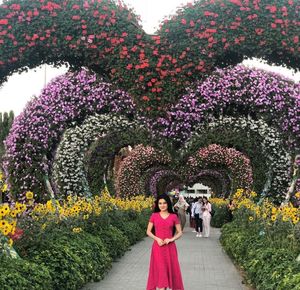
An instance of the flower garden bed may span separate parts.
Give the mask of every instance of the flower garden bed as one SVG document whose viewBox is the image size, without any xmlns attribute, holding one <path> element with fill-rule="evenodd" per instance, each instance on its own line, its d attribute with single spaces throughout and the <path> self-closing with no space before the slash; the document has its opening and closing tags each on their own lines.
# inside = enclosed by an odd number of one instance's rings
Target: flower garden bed
<svg viewBox="0 0 300 290">
<path fill-rule="evenodd" d="M 11 252 L 7 250 L 7 255 L 0 255 L 0 279 L 1 289 L 43 289 L 47 290 L 54 289 L 79 289 L 88 282 L 101 280 L 110 269 L 113 261 L 122 256 L 130 247 L 145 236 L 145 231 L 150 214 L 150 209 L 154 199 L 138 196 L 130 200 L 112 199 L 106 192 L 102 192 L 102 197 L 97 196 L 92 199 L 88 199 L 76 197 L 70 197 L 66 200 L 51 200 L 44 204 L 33 204 L 32 200 L 33 194 L 29 192 L 25 194 L 28 198 L 26 213 L 24 205 L 15 216 L 15 210 L 7 205 L 5 209 L 1 205 L 1 211 L 5 210 L 5 214 L 1 216 L 1 249 L 13 250 L 12 244 L 19 255 L 15 258 L 9 257 Z M 11 225 L 7 230 L 2 226 L 4 222 Z M 23 229 L 21 235 L 16 236 L 19 227 Z"/>
<path fill-rule="evenodd" d="M 253 285 L 257 289 L 271 290 L 275 289 L 282 290 L 296 290 L 300 289 L 300 262 L 299 258 L 300 250 L 300 210 L 290 205 L 275 208 L 272 204 L 265 201 L 262 205 L 258 206 L 249 199 L 240 197 L 235 202 L 237 207 L 234 212 L 234 218 L 233 222 L 225 224 L 222 228 L 221 243 L 225 250 L 245 273 L 247 282 Z M 237 194 L 240 194 L 238 190 Z"/>
</svg>

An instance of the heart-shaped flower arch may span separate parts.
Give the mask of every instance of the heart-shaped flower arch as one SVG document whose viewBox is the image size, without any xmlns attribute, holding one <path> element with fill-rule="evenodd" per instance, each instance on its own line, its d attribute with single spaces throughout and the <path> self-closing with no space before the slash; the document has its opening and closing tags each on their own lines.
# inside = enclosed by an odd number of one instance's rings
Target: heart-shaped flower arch
<svg viewBox="0 0 300 290">
<path fill-rule="evenodd" d="M 263 192 L 275 196 L 279 196 L 285 193 L 290 179 L 290 175 L 289 171 L 291 164 L 291 157 L 284 145 L 284 138 L 274 127 L 270 127 L 267 123 L 260 119 L 256 121 L 248 117 L 222 117 L 208 123 L 202 123 L 193 131 L 192 138 L 186 144 L 185 155 L 189 155 L 195 152 L 199 148 L 207 146 L 212 143 L 216 143 L 223 146 L 229 146 L 238 149 L 249 157 L 253 168 L 254 190 L 257 192 Z"/>
<path fill-rule="evenodd" d="M 167 154 L 150 146 L 146 146 L 138 145 L 132 151 L 129 156 L 125 158 L 120 167 L 116 180 L 116 190 L 119 195 L 129 196 L 132 195 L 136 195 L 141 194 L 140 179 L 144 171 L 152 167 L 162 165 L 166 165 L 170 164 L 171 160 L 170 156 Z"/>
<path fill-rule="evenodd" d="M 291 0 L 277 2 L 237 0 L 198 1 L 181 9 L 173 18 L 165 21 L 157 35 L 151 36 L 144 33 L 134 15 L 129 9 L 110 0 L 79 0 L 46 2 L 36 0 L 28 1 L 7 1 L 0 6 L 0 82 L 4 82 L 11 73 L 36 66 L 42 63 L 52 63 L 58 65 L 65 62 L 76 68 L 85 66 L 95 71 L 115 85 L 126 90 L 130 96 L 123 91 L 113 91 L 112 86 L 104 82 L 96 83 L 96 76 L 84 71 L 61 78 L 59 82 L 50 84 L 40 99 L 33 101 L 16 121 L 7 142 L 8 160 L 6 168 L 17 191 L 29 189 L 40 191 L 43 186 L 43 174 L 47 174 L 55 147 L 64 130 L 68 128 L 71 122 L 80 123 L 89 115 L 97 113 L 120 112 L 130 118 L 135 112 L 132 97 L 139 108 L 159 114 L 161 110 L 167 111 L 165 116 L 151 123 L 154 135 L 167 137 L 181 145 L 189 138 L 195 126 L 204 120 L 208 121 L 212 115 L 221 114 L 241 108 L 268 122 L 274 121 L 293 143 L 291 149 L 294 154 L 299 144 L 299 86 L 268 73 L 264 73 L 239 67 L 232 70 L 218 70 L 214 75 L 197 85 L 196 89 L 176 103 L 186 88 L 195 86 L 196 82 L 209 74 L 219 66 L 239 63 L 244 57 L 255 56 L 263 58 L 272 63 L 284 64 L 292 68 L 299 68 L 299 5 Z M 167 112 L 171 103 L 176 104 Z"/>
<path fill-rule="evenodd" d="M 9 135 L 6 140 L 7 154 L 7 159 L 6 170 L 12 186 L 12 191 L 16 194 L 22 194 L 22 192 L 30 189 L 40 196 L 47 193 L 44 179 L 49 173 L 52 163 L 53 155 L 60 139 L 66 129 L 81 123 L 89 115 L 109 113 L 118 113 L 131 118 L 135 108 L 129 96 L 124 92 L 119 90 L 115 91 L 111 90 L 111 85 L 97 80 L 96 75 L 83 70 L 77 73 L 69 73 L 56 79 L 45 88 L 39 98 L 33 100 L 27 105 L 25 109 L 15 120 Z"/>
<path fill-rule="evenodd" d="M 171 176 L 171 179 L 185 180 L 189 180 L 196 176 L 202 171 L 208 169 L 212 169 L 224 171 L 225 170 L 230 177 L 231 181 L 231 192 L 240 187 L 251 188 L 253 180 L 252 179 L 252 170 L 250 160 L 243 154 L 232 148 L 225 148 L 215 144 L 213 144 L 201 149 L 188 159 L 187 165 L 181 165 L 181 172 L 177 171 L 178 178 L 173 170 L 160 170 L 153 174 L 154 186 L 150 189 L 155 195 L 157 188 L 157 183 L 156 179 L 160 179 L 164 176 Z M 161 151 L 155 149 L 149 146 L 145 147 L 141 145 L 137 145 L 132 151 L 129 156 L 125 158 L 120 167 L 118 174 L 116 183 L 119 194 L 128 195 L 134 195 L 139 194 L 142 190 L 139 181 L 142 173 L 150 167 L 161 165 L 167 165 L 171 163 L 170 158 Z"/>
<path fill-rule="evenodd" d="M 12 0 L 0 5 L 0 82 L 4 82 L 11 73 L 33 67 L 43 63 L 52 63 L 56 65 L 67 62 L 74 67 L 85 66 L 106 77 L 119 88 L 123 88 L 133 96 L 137 104 L 156 113 L 168 104 L 177 100 L 185 88 L 212 71 L 219 65 L 237 64 L 245 57 L 262 57 L 271 63 L 284 64 L 291 68 L 299 68 L 299 25 L 299 6 L 295 0 L 273 1 L 268 0 L 254 1 L 228 0 L 198 1 L 179 10 L 177 14 L 170 19 L 165 21 L 156 35 L 152 36 L 145 34 L 131 10 L 111 0 L 81 0 L 61 1 L 55 0 L 47 2 L 36 0 L 26 1 Z"/>
<path fill-rule="evenodd" d="M 216 144 L 212 144 L 207 147 L 199 149 L 195 155 L 190 157 L 186 166 L 187 167 L 187 171 L 190 176 L 197 175 L 198 172 L 204 169 L 223 169 L 227 170 L 231 178 L 231 190 L 233 191 L 239 188 L 251 188 L 253 182 L 252 175 L 251 161 L 245 155 L 238 151 L 232 148 L 227 148 Z"/>
<path fill-rule="evenodd" d="M 69 127 L 80 123 L 90 115 L 107 113 L 111 112 L 120 113 L 131 118 L 136 112 L 130 98 L 124 91 L 112 91 L 110 85 L 103 82 L 94 75 L 84 70 L 78 73 L 70 73 L 55 80 L 47 86 L 41 96 L 30 103 L 24 111 L 15 121 L 10 134 L 6 141 L 7 147 L 7 162 L 6 166 L 13 189 L 17 194 L 21 191 L 32 190 L 39 196 L 47 191 L 44 188 L 44 177 L 49 174 L 49 166 L 51 169 L 54 150 L 58 144 L 64 131 Z M 170 119 L 163 118 L 150 122 L 145 118 L 145 127 L 150 126 L 154 139 L 164 141 L 166 145 L 178 141 L 183 142 L 201 122 L 211 119 L 210 115 L 217 113 L 235 104 L 242 104 L 249 107 L 254 112 L 268 122 L 274 119 L 281 132 L 286 133 L 290 141 L 294 138 L 297 146 L 297 137 L 293 134 L 298 131 L 299 109 L 299 102 L 297 98 L 298 86 L 270 73 L 238 67 L 233 69 L 218 71 L 206 81 L 200 84 L 198 91 L 182 98 L 179 104 L 170 111 Z M 250 84 L 257 83 L 262 85 L 268 81 L 268 91 L 263 85 L 261 90 Z M 242 84 L 244 90 L 234 90 L 238 84 Z M 271 104 L 273 111 L 267 111 Z M 248 92 L 254 92 L 249 97 Z M 203 94 L 204 100 L 200 101 Z M 287 120 L 293 121 L 287 124 Z M 224 93 L 224 98 L 220 97 Z M 280 97 L 280 101 L 276 100 Z"/>
</svg>

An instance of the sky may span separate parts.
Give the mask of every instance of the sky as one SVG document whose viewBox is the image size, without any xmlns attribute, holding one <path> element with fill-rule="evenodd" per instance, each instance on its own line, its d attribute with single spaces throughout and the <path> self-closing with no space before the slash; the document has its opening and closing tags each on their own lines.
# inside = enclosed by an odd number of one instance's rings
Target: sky
<svg viewBox="0 0 300 290">
<path fill-rule="evenodd" d="M 17 116 L 24 108 L 26 104 L 34 95 L 38 96 L 43 88 L 50 80 L 59 75 L 63 74 L 67 71 L 66 67 L 56 68 L 44 65 L 40 67 L 21 74 L 16 73 L 9 77 L 7 82 L 0 87 L 0 112 L 3 112 L 13 110 Z M 191 1 L 177 0 L 124 0 L 125 3 L 134 8 L 135 12 L 140 15 L 144 29 L 148 33 L 154 33 L 165 16 L 175 14 L 176 8 Z M 290 70 L 284 68 L 272 67 L 261 63 L 257 61 L 246 61 L 245 64 L 249 66 L 259 67 L 264 69 L 282 73 L 287 76 L 296 81 L 300 82 L 300 72 L 294 75 Z"/>
</svg>

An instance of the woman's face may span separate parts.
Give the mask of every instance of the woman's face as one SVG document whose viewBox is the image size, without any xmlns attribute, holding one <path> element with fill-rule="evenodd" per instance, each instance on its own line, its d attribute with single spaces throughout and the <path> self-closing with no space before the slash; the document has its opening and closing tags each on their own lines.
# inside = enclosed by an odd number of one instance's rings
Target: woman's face
<svg viewBox="0 0 300 290">
<path fill-rule="evenodd" d="M 168 205 L 166 200 L 164 199 L 159 199 L 158 204 L 158 208 L 159 206 L 160 211 L 167 211 L 168 209 Z"/>
</svg>

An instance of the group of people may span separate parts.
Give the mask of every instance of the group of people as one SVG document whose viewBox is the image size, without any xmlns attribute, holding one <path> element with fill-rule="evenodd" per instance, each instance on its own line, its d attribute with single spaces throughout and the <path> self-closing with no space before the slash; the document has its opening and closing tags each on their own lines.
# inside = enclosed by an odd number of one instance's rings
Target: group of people
<svg viewBox="0 0 300 290">
<path fill-rule="evenodd" d="M 210 226 L 212 207 L 207 197 L 198 197 L 191 203 L 190 218 L 190 222 L 191 226 L 194 226 L 194 232 L 196 232 L 196 237 L 209 237 L 210 233 Z"/>
<path fill-rule="evenodd" d="M 195 230 L 197 233 L 197 237 L 201 237 L 203 232 L 204 237 L 209 237 L 210 231 L 210 224 L 212 207 L 207 198 L 203 197 L 199 198 L 190 205 L 181 195 L 174 205 L 170 198 L 166 193 L 157 197 L 155 204 L 154 211 L 150 218 L 147 229 L 147 235 L 154 240 L 152 247 L 148 279 L 146 290 L 164 290 L 168 289 L 179 290 L 184 290 L 181 272 L 177 254 L 177 249 L 174 242 L 182 236 L 182 231 L 186 222 L 186 212 L 190 207 L 191 216 L 195 218 Z"/>
<path fill-rule="evenodd" d="M 187 202 L 181 194 L 178 200 L 174 205 L 175 212 L 177 211 L 181 226 L 182 231 L 186 223 L 186 213 L 190 213 L 190 226 L 194 228 L 194 232 L 197 232 L 196 237 L 209 237 L 210 233 L 210 226 L 212 207 L 207 197 L 206 196 L 202 197 L 198 197 L 194 199 Z"/>
</svg>

